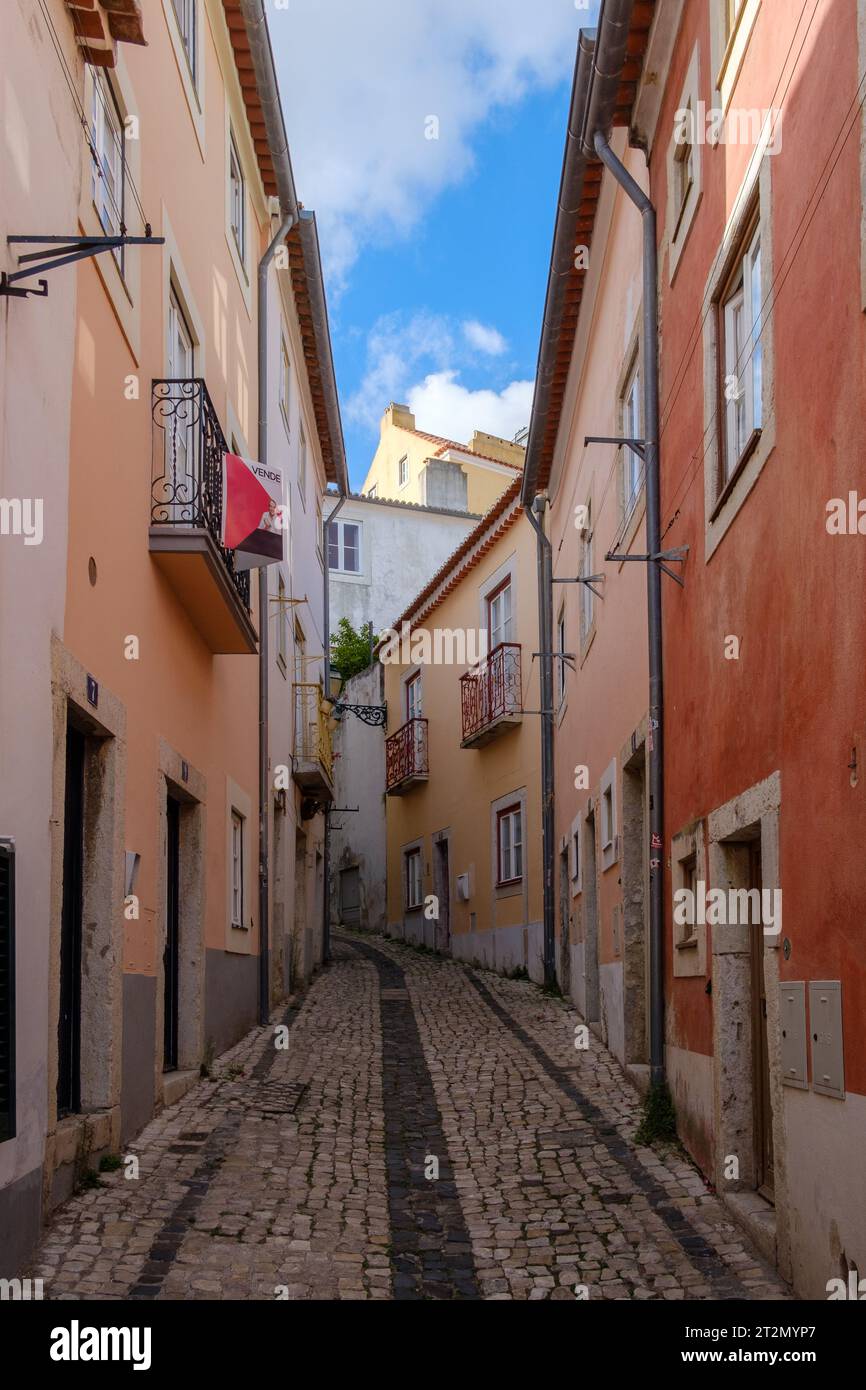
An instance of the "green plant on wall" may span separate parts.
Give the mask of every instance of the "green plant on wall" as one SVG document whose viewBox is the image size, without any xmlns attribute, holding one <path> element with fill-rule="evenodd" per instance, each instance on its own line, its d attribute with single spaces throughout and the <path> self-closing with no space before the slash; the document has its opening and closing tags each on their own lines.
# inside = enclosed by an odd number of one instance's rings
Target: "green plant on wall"
<svg viewBox="0 0 866 1390">
<path fill-rule="evenodd" d="M 365 624 L 360 630 L 356 630 L 347 618 L 343 617 L 339 621 L 337 628 L 331 639 L 331 666 L 344 682 L 369 667 L 372 661 L 373 631 L 371 623 Z"/>
</svg>

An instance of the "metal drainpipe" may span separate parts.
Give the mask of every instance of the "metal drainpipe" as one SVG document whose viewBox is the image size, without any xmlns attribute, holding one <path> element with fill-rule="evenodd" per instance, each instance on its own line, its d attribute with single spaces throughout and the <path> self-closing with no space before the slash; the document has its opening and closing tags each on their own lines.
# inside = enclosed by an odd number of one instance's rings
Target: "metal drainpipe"
<svg viewBox="0 0 866 1390">
<path fill-rule="evenodd" d="M 259 644 L 259 880 L 260 962 L 259 991 L 259 1022 L 267 1025 L 270 1011 L 269 990 L 269 822 L 270 792 L 268 761 L 269 606 L 268 591 L 268 566 L 259 568 L 258 602 Z M 260 262 L 258 269 L 258 459 L 263 467 L 267 466 L 268 440 L 268 380 L 267 361 L 268 339 L 268 272 L 278 246 L 284 243 L 295 220 L 294 215 L 287 214 Z"/>
<path fill-rule="evenodd" d="M 650 556 L 660 551 L 659 405 L 658 364 L 658 283 L 655 207 L 613 151 L 605 135 L 599 129 L 594 136 L 594 148 L 599 158 L 641 213 L 643 226 L 643 308 L 645 463 L 647 546 Z M 651 845 L 664 845 L 663 789 L 663 677 L 661 575 L 659 563 L 648 560 L 647 586 L 649 667 L 649 780 Z M 658 869 L 650 871 L 650 1079 L 654 1086 L 665 1081 L 664 1026 L 664 875 L 663 850 L 650 848 L 650 857 L 659 856 Z"/>
<path fill-rule="evenodd" d="M 536 513 L 543 513 L 546 506 L 546 496 L 538 494 L 531 505 L 525 505 L 524 510 L 537 536 L 537 574 L 539 621 L 541 734 L 543 897 L 543 961 L 545 988 L 553 988 L 556 980 L 555 945 L 554 861 L 554 760 L 553 690 L 552 553 L 551 544 Z"/>
<path fill-rule="evenodd" d="M 325 696 L 330 702 L 331 696 L 330 632 L 328 528 L 330 523 L 334 520 L 346 501 L 345 495 L 341 495 L 333 511 L 322 521 L 323 533 L 322 538 L 324 566 L 323 621 Z M 331 959 L 330 944 L 330 831 L 328 814 L 326 810 L 324 822 L 323 861 L 323 960 L 326 964 Z"/>
</svg>

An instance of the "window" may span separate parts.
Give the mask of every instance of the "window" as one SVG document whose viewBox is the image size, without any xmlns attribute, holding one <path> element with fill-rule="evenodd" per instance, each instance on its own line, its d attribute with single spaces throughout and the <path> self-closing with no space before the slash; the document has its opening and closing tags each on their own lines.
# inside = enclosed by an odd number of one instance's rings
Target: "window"
<svg viewBox="0 0 866 1390">
<path fill-rule="evenodd" d="M 751 452 L 762 423 L 762 340 L 761 244 L 759 228 L 755 228 L 746 239 L 744 252 L 738 256 L 734 271 L 723 293 L 720 308 L 721 354 L 724 370 L 724 419 L 721 487 L 728 482 L 747 452 Z"/>
<path fill-rule="evenodd" d="M 566 687 L 566 665 L 565 661 L 566 639 L 566 630 L 564 607 L 559 616 L 557 624 L 557 649 L 558 653 L 557 666 L 557 677 L 558 705 L 562 705 L 565 697 Z"/>
<path fill-rule="evenodd" d="M 234 136 L 230 132 L 229 168 L 230 223 L 240 261 L 245 265 L 246 257 L 246 197 L 245 182 Z"/>
<path fill-rule="evenodd" d="M 302 503 L 306 508 L 307 466 L 307 448 L 305 432 L 302 424 L 299 431 L 298 474 L 298 484 Z"/>
<path fill-rule="evenodd" d="M 697 898 L 697 859 L 695 854 L 680 862 L 681 887 L 688 890 L 691 896 L 686 906 L 686 922 L 681 924 L 679 940 L 678 944 L 682 945 L 695 939 L 696 916 L 695 909 Z"/>
<path fill-rule="evenodd" d="M 519 881 L 523 877 L 522 861 L 522 812 L 519 804 L 497 813 L 497 886 L 501 886 Z"/>
<path fill-rule="evenodd" d="M 117 236 L 125 232 L 125 131 L 119 107 L 110 82 L 102 71 L 95 71 L 93 78 L 92 141 L 94 159 L 92 181 L 92 196 L 101 227 L 106 236 Z M 122 273 L 124 264 L 124 253 L 122 247 L 113 253 Z"/>
<path fill-rule="evenodd" d="M 602 796 L 602 815 L 601 819 L 602 833 L 602 847 L 607 848 L 613 843 L 614 835 L 613 789 L 611 785 L 604 789 Z"/>
<path fill-rule="evenodd" d="M 15 850 L 11 842 L 0 842 L 0 1144 L 10 1139 L 16 1134 L 15 1077 Z"/>
<path fill-rule="evenodd" d="M 360 524 L 356 522 L 338 520 L 328 524 L 328 563 L 331 570 L 352 574 L 361 574 Z"/>
<path fill-rule="evenodd" d="M 594 621 L 594 595 L 588 583 L 581 583 L 579 587 L 580 593 L 580 633 L 581 649 L 585 647 L 591 635 Z M 591 576 L 593 572 L 592 564 L 593 554 L 591 524 L 591 504 L 588 500 L 585 507 L 586 525 L 582 530 L 579 569 L 579 577 L 585 579 Z"/>
<path fill-rule="evenodd" d="M 191 75 L 195 84 L 197 76 L 197 6 L 198 0 L 173 0 L 174 7 L 179 29 L 189 65 Z"/>
<path fill-rule="evenodd" d="M 284 673 L 287 665 L 288 621 L 288 607 L 285 583 L 282 574 L 278 575 L 278 661 Z"/>
<path fill-rule="evenodd" d="M 723 8 L 724 37 L 727 44 L 735 30 L 740 11 L 744 8 L 745 0 L 721 0 Z"/>
<path fill-rule="evenodd" d="M 622 426 L 623 437 L 642 440 L 642 404 L 641 395 L 642 387 L 639 356 L 637 350 L 627 376 L 621 402 Z M 628 518 L 635 508 L 643 481 L 643 464 L 639 456 L 627 447 L 623 447 L 623 515 Z"/>
<path fill-rule="evenodd" d="M 512 641 L 512 592 L 511 581 L 509 578 L 487 598 L 488 631 L 489 647 L 490 652 L 501 643 Z"/>
<path fill-rule="evenodd" d="M 407 910 L 411 910 L 421 907 L 423 902 L 422 867 L 422 857 L 420 847 L 405 852 L 405 901 Z"/>
<path fill-rule="evenodd" d="M 676 142 L 674 153 L 674 239 L 676 238 L 689 198 L 694 182 L 694 147 L 692 142 L 694 115 L 690 101 L 683 114 L 683 130 Z"/>
<path fill-rule="evenodd" d="M 291 369 L 289 352 L 285 336 L 281 335 L 281 358 L 280 369 L 279 402 L 282 415 L 287 432 L 290 434 L 290 402 L 291 380 Z"/>
<path fill-rule="evenodd" d="M 405 454 L 399 461 L 398 468 L 398 484 L 401 488 L 407 485 L 409 477 L 408 464 L 408 459 Z"/>
<path fill-rule="evenodd" d="M 406 715 L 407 721 L 422 717 L 422 679 L 420 672 L 411 676 L 406 682 L 405 688 L 406 694 Z"/>
<path fill-rule="evenodd" d="M 243 928 L 243 841 L 244 821 L 242 816 L 233 808 L 231 830 L 231 926 Z"/>
<path fill-rule="evenodd" d="M 572 877 L 576 885 L 579 884 L 581 879 L 581 861 L 580 832 L 579 828 L 572 831 Z"/>
<path fill-rule="evenodd" d="M 617 767 L 616 759 L 611 759 L 600 780 L 600 835 L 602 854 L 602 870 L 608 870 L 618 859 L 616 788 Z"/>
</svg>

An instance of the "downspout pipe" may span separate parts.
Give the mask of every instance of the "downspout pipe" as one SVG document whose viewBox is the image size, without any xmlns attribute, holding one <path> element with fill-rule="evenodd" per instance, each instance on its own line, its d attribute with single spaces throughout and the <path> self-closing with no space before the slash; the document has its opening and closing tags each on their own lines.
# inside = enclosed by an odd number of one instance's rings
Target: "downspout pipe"
<svg viewBox="0 0 866 1390">
<path fill-rule="evenodd" d="M 260 936 L 259 1022 L 267 1025 L 270 1013 L 269 970 L 269 873 L 270 851 L 269 841 L 270 797 L 268 720 L 269 716 L 269 566 L 259 568 L 258 597 L 259 655 L 259 912 Z M 279 246 L 283 245 L 296 218 L 289 212 L 258 265 L 258 458 L 263 468 L 268 466 L 268 277 L 271 264 Z"/>
<path fill-rule="evenodd" d="M 275 67 L 266 18 L 264 0 L 240 0 L 240 7 L 248 39 L 258 95 L 265 122 L 269 150 L 279 199 L 281 224 L 259 263 L 257 281 L 258 375 L 258 459 L 263 466 L 267 466 L 268 446 L 268 275 L 273 258 L 299 217 L 299 211 Z M 269 622 L 268 567 L 259 570 L 258 600 L 259 656 L 259 913 L 260 934 L 259 1019 L 262 1024 L 268 1023 L 270 1009 L 269 931 L 270 795 L 268 730 Z"/>
<path fill-rule="evenodd" d="M 656 212 L 653 204 L 613 151 L 605 132 L 597 128 L 592 139 L 596 154 L 641 214 L 643 226 L 643 320 L 646 522 L 648 555 L 657 556 L 660 549 L 660 486 L 658 340 L 658 278 Z M 661 571 L 659 562 L 652 558 L 647 561 L 648 650 L 649 662 L 649 721 L 648 740 L 650 845 L 661 847 L 664 843 L 663 649 L 662 632 Z M 650 1079 L 654 1087 L 665 1081 L 664 1026 L 664 865 L 662 848 L 650 849 Z"/>
<path fill-rule="evenodd" d="M 542 804 L 543 911 L 543 966 L 545 988 L 554 989 L 556 978 L 554 872 L 554 710 L 552 591 L 552 545 L 544 530 L 543 517 L 547 503 L 546 494 L 540 493 L 534 498 L 531 505 L 523 505 L 526 515 L 536 533 L 537 545 L 537 580 L 539 625 L 540 699 L 542 740 L 541 753 Z"/>
</svg>

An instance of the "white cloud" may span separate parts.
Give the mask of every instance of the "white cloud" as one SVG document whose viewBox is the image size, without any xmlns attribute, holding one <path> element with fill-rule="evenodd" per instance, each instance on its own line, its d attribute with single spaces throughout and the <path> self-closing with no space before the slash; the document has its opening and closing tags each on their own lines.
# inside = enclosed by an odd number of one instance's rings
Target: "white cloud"
<svg viewBox="0 0 866 1390">
<path fill-rule="evenodd" d="M 427 375 L 422 383 L 411 388 L 408 393 L 408 404 L 415 416 L 417 428 L 463 442 L 468 442 L 474 430 L 478 429 L 508 439 L 529 422 L 534 385 L 533 381 L 514 381 L 498 392 L 491 389 L 471 390 L 460 383 L 453 369 Z"/>
<path fill-rule="evenodd" d="M 462 327 L 464 336 L 471 346 L 483 353 L 494 356 L 501 356 L 507 350 L 507 341 L 499 331 L 493 327 L 484 325 L 476 320 L 471 320 L 463 323 Z"/>
<path fill-rule="evenodd" d="M 291 0 L 288 9 L 269 8 L 269 27 L 278 70 L 299 198 L 317 212 L 327 272 L 333 289 L 339 288 L 363 245 L 409 234 L 434 198 L 466 177 L 473 167 L 472 139 L 494 109 L 517 105 L 530 91 L 566 80 L 572 72 L 578 27 L 592 23 L 592 16 L 569 0 L 410 0 L 383 0 L 362 4 L 354 0 Z M 431 115 L 438 120 L 438 140 L 425 137 Z"/>
<path fill-rule="evenodd" d="M 406 403 L 416 416 L 417 428 L 465 443 L 477 428 L 509 439 L 530 420 L 533 381 L 513 380 L 499 390 L 487 387 L 471 389 L 460 382 L 460 368 L 474 359 L 465 347 L 465 324 L 456 327 L 448 317 L 422 311 L 407 318 L 398 311 L 379 318 L 368 337 L 365 371 L 358 389 L 350 396 L 345 408 L 346 419 L 376 434 L 381 417 L 391 400 Z M 500 337 L 496 330 L 477 325 L 484 332 Z"/>
</svg>

